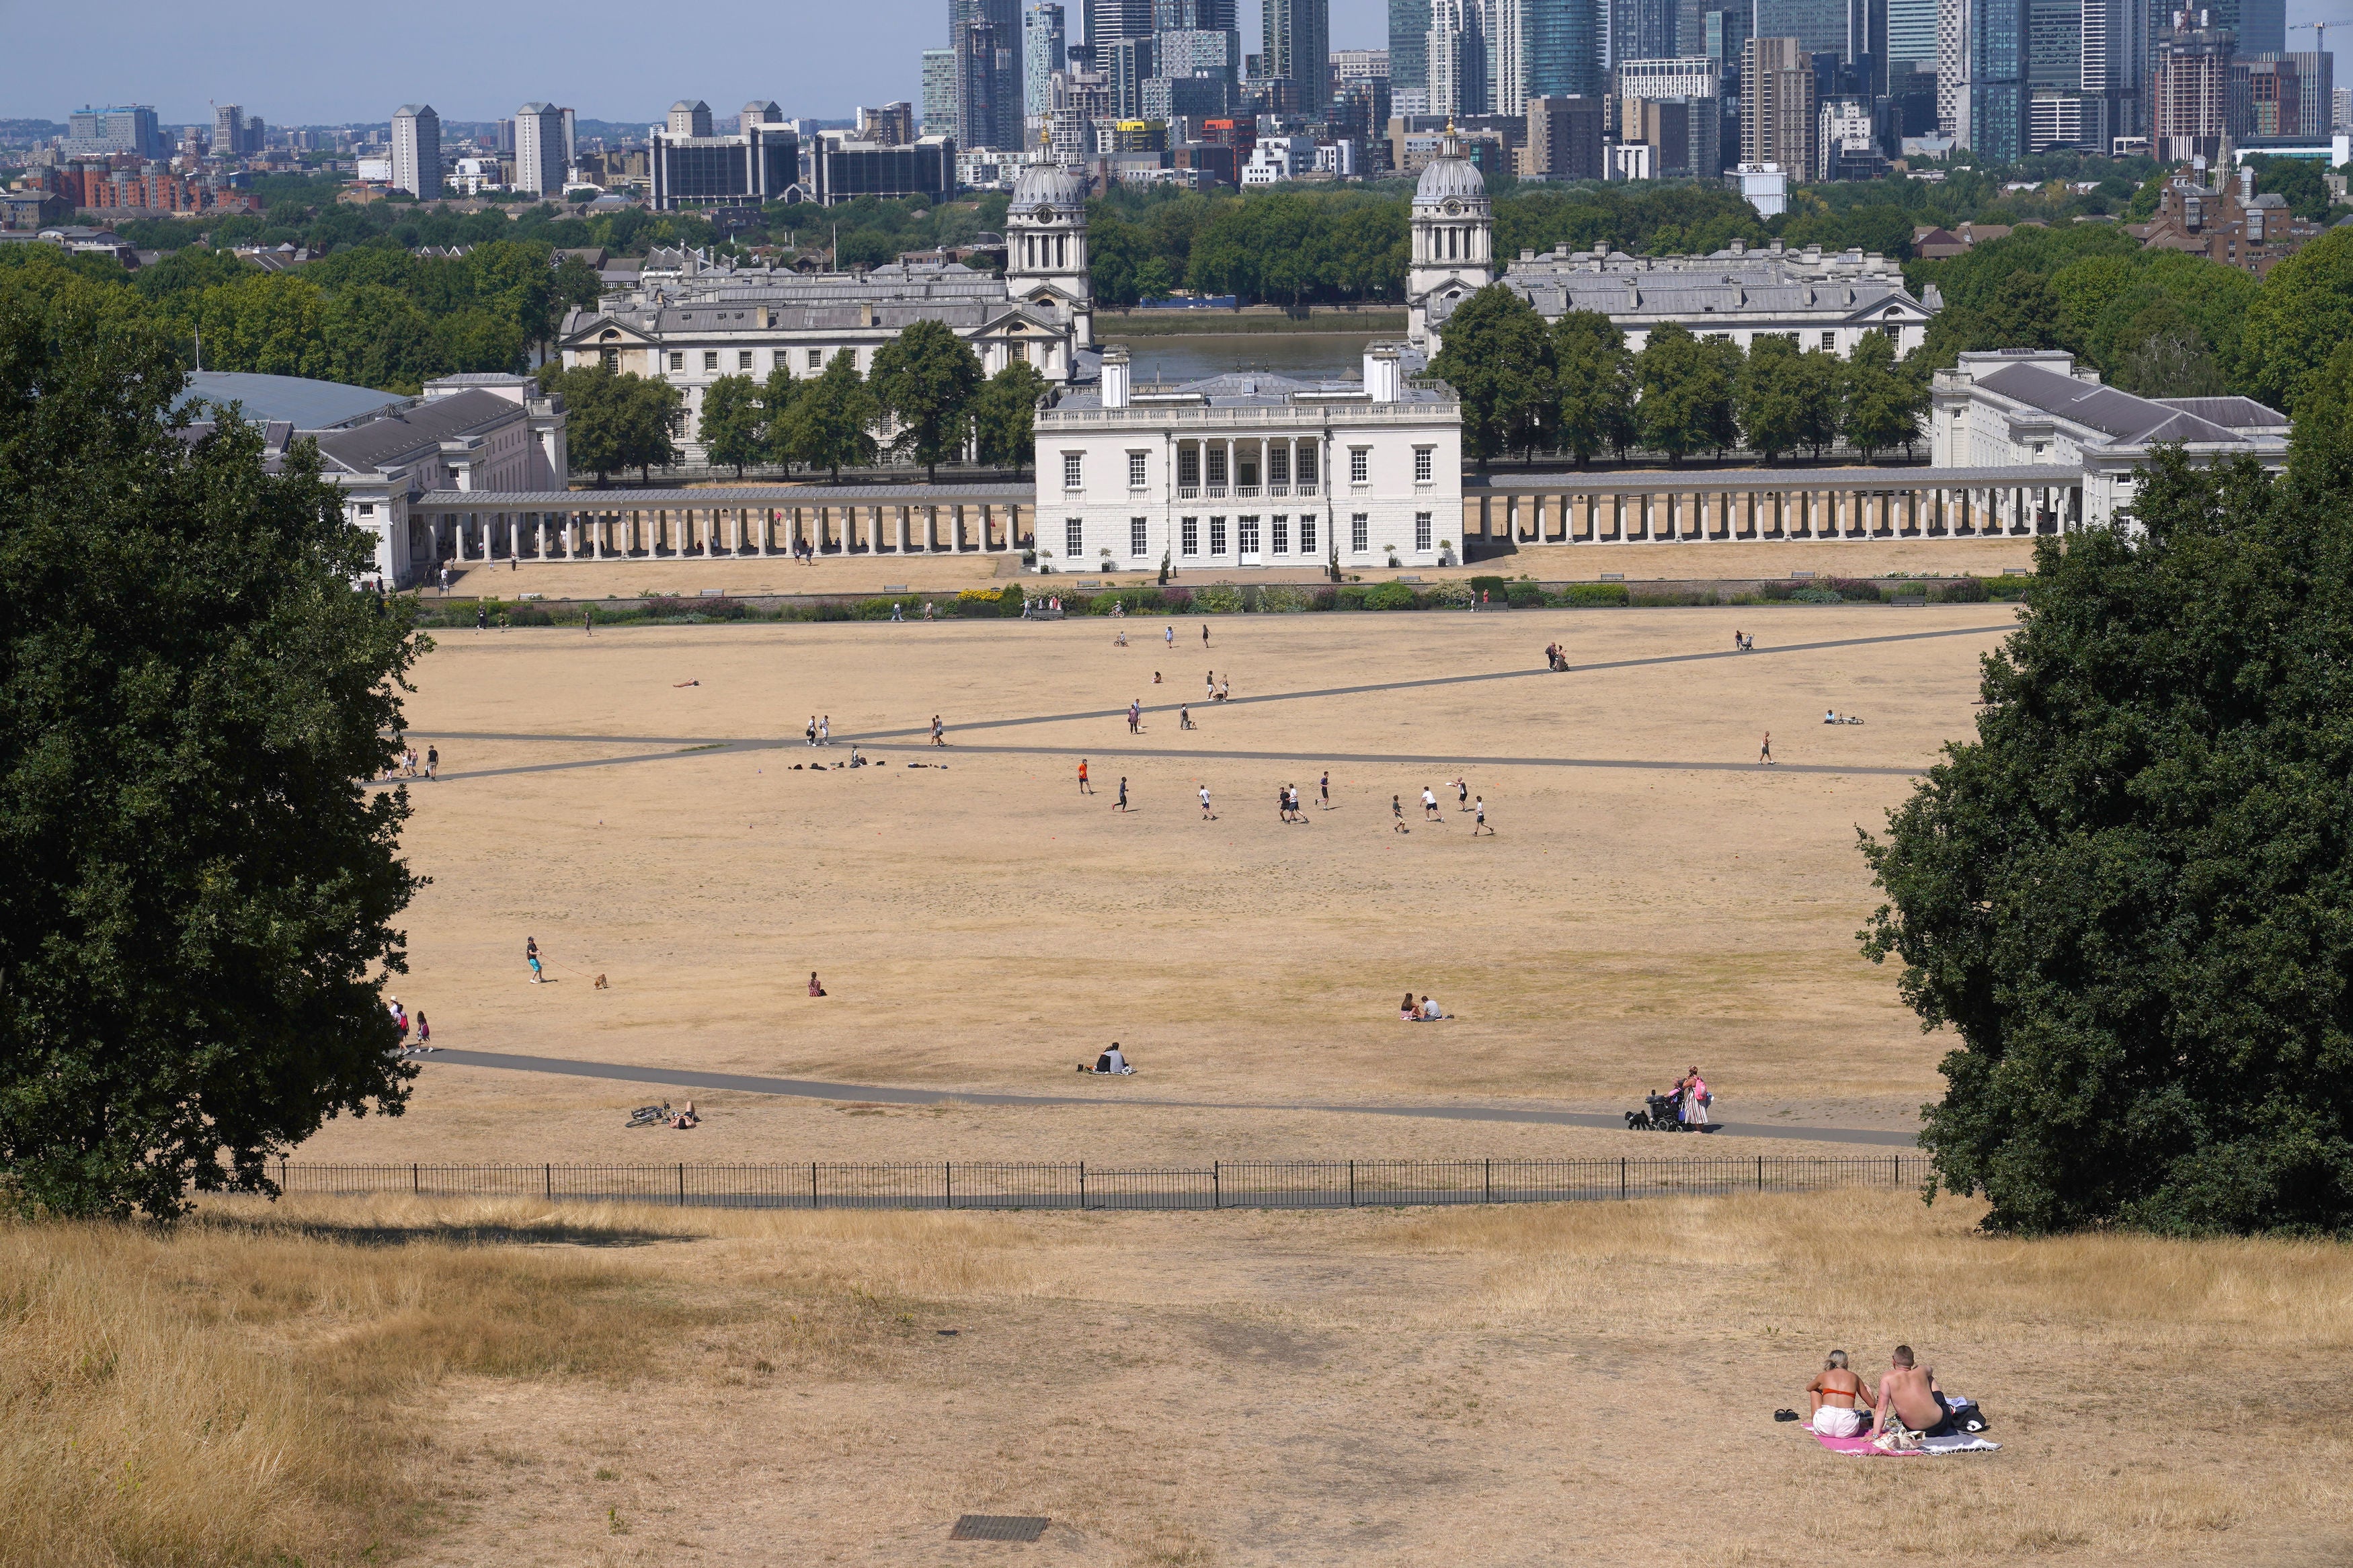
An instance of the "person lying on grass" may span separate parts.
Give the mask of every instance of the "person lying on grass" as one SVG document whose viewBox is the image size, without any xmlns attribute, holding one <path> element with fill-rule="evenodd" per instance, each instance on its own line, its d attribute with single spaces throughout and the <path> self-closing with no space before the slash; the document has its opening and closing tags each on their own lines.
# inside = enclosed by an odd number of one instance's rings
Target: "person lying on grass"
<svg viewBox="0 0 2353 1568">
<path fill-rule="evenodd" d="M 1823 1368 L 1806 1387 L 1810 1399 L 1809 1425 L 1820 1436 L 1845 1439 L 1860 1436 L 1870 1424 L 1877 1397 L 1865 1381 L 1850 1369 L 1848 1353 L 1842 1350 L 1831 1351 Z"/>
</svg>

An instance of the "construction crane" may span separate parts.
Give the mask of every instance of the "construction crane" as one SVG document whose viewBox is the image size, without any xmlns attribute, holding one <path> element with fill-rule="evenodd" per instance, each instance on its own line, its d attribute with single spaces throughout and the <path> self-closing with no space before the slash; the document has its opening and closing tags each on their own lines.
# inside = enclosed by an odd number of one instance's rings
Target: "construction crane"
<svg viewBox="0 0 2353 1568">
<path fill-rule="evenodd" d="M 2291 25 L 2287 30 L 2316 30 L 2316 52 L 2326 55 L 2326 29 L 2331 26 L 2353 26 L 2353 18 L 2334 18 L 2316 22 Z"/>
</svg>

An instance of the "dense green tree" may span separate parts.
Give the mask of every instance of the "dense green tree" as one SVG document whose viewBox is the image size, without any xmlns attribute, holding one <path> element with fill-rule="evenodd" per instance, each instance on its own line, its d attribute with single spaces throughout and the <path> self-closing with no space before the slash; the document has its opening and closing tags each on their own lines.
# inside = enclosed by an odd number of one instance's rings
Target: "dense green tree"
<svg viewBox="0 0 2353 1568">
<path fill-rule="evenodd" d="M 1634 365 L 1641 395 L 1635 410 L 1643 446 L 1663 453 L 1672 464 L 1689 453 L 1722 445 L 1725 430 L 1737 427 L 1734 414 L 1735 385 L 1721 357 L 1679 324 L 1669 322 L 1652 330 Z"/>
<path fill-rule="evenodd" d="M 1460 303 L 1444 324 L 1441 351 L 1430 363 L 1430 374 L 1452 385 L 1461 405 L 1463 452 L 1482 467 L 1512 449 L 1531 447 L 1545 441 L 1556 405 L 1552 335 L 1543 319 L 1528 302 L 1501 284 L 1492 284 Z"/>
<path fill-rule="evenodd" d="M 833 354 L 820 375 L 802 387 L 787 418 L 786 446 L 794 459 L 811 467 L 825 467 L 837 481 L 841 465 L 871 461 L 876 450 L 871 430 L 881 413 L 849 351 Z"/>
<path fill-rule="evenodd" d="M 2300 414 L 2303 381 L 2325 363 L 2337 345 L 2353 338 L 2353 228 L 2332 230 L 2274 267 L 2248 310 L 2240 349 L 2239 383 L 2255 398 L 2293 414 Z"/>
<path fill-rule="evenodd" d="M 2145 533 L 2101 529 L 2042 542 L 2021 628 L 1986 663 L 1977 740 L 1953 747 L 1864 852 L 1888 900 L 1862 933 L 1867 956 L 1903 960 L 1902 994 L 1930 1028 L 1949 1026 L 1958 1038 L 1924 1135 L 1945 1188 L 1989 1195 L 1993 1227 L 2031 1233 L 2115 1222 L 2184 1230 L 2332 1229 L 2353 1224 L 2353 669 L 2337 654 L 2353 637 L 2353 446 L 2340 384 L 2299 423 L 2288 480 L 2276 483 L 2251 462 L 2208 471 L 2166 453 L 2146 476 L 2134 507 Z"/>
<path fill-rule="evenodd" d="M 985 464 L 1012 468 L 1018 479 L 1034 451 L 1034 417 L 1039 402 L 1049 390 L 1043 376 L 1026 361 L 1016 361 L 985 382 L 975 401 L 974 418 L 978 460 Z"/>
<path fill-rule="evenodd" d="M 765 455 L 764 418 L 759 387 L 747 374 L 720 376 L 704 389 L 697 432 L 711 465 L 733 467 L 741 480 L 745 465 L 759 462 Z"/>
<path fill-rule="evenodd" d="M 2305 158 L 2275 158 L 2263 159 L 2255 184 L 2258 194 L 2278 194 L 2285 198 L 2294 216 L 2313 222 L 2324 221 L 2328 216 L 2333 203 L 2317 161 Z"/>
<path fill-rule="evenodd" d="M 892 449 L 907 453 L 926 467 L 927 479 L 935 482 L 937 461 L 960 456 L 970 433 L 973 399 L 985 377 L 978 358 L 955 331 L 939 321 L 923 320 L 913 322 L 875 353 L 871 382 L 875 401 L 899 428 Z"/>
<path fill-rule="evenodd" d="M 1736 390 L 1736 412 L 1746 447 L 1758 454 L 1768 467 L 1778 462 L 1784 454 L 1804 443 L 1809 430 L 1804 416 L 1810 378 L 1802 356 L 1786 334 L 1758 334 L 1753 342 Z"/>
<path fill-rule="evenodd" d="M 781 468 L 788 478 L 798 458 L 793 442 L 793 410 L 801 394 L 811 384 L 793 377 L 788 367 L 779 364 L 772 370 L 763 385 L 760 399 L 763 460 Z"/>
<path fill-rule="evenodd" d="M 2159 296 L 2136 313 L 2116 336 L 2113 381 L 2119 388 L 2150 397 L 2162 398 L 2221 395 L 2226 391 L 2226 377 L 2194 321 L 2168 299 Z"/>
<path fill-rule="evenodd" d="M 684 416 L 684 398 L 681 391 L 663 379 L 625 375 L 618 378 L 619 441 L 625 466 L 639 469 L 641 482 L 649 482 L 650 467 L 674 467 L 682 457 L 677 444 Z"/>
<path fill-rule="evenodd" d="M 1580 468 L 1603 450 L 1624 451 L 1634 437 L 1632 358 L 1617 326 L 1605 313 L 1571 310 L 1552 324 L 1552 340 L 1556 394 L 1555 440 L 1575 457 Z"/>
<path fill-rule="evenodd" d="M 307 443 L 268 473 L 259 431 L 237 423 L 192 443 L 165 427 L 185 384 L 171 342 L 151 324 L 122 325 L 87 292 L 41 296 L 0 272 L 0 480 L 10 501 L 0 546 L 0 1186 L 26 1206 L 68 1215 L 178 1214 L 190 1190 L 271 1190 L 268 1163 L 338 1113 L 399 1112 L 410 1076 L 379 994 L 385 975 L 406 968 L 396 920 L 419 885 L 397 854 L 406 794 L 359 787 L 390 765 L 401 724 L 400 689 L 417 651 L 405 609 L 357 586 L 375 563 L 371 535 L 349 526 Z"/>
<path fill-rule="evenodd" d="M 570 369 L 552 361 L 537 373 L 543 389 L 563 399 L 566 416 L 566 443 L 569 463 L 574 470 L 590 472 L 601 488 L 611 475 L 628 468 L 622 435 L 622 377 L 602 363 Z"/>
<path fill-rule="evenodd" d="M 1845 364 L 1832 351 L 1816 348 L 1799 355 L 1799 439 L 1819 460 L 1839 437 L 1844 416 Z"/>
<path fill-rule="evenodd" d="M 1926 402 L 1918 395 L 1918 383 L 1897 367 L 1894 345 L 1884 333 L 1874 330 L 1862 334 L 1845 368 L 1841 435 L 1868 462 L 1879 452 L 1900 444 L 1909 448 L 1916 442 Z"/>
<path fill-rule="evenodd" d="M 332 380 L 413 395 L 421 391 L 423 381 L 453 369 L 433 320 L 406 294 L 396 289 L 371 283 L 340 289 L 327 299 L 323 332 Z"/>
</svg>

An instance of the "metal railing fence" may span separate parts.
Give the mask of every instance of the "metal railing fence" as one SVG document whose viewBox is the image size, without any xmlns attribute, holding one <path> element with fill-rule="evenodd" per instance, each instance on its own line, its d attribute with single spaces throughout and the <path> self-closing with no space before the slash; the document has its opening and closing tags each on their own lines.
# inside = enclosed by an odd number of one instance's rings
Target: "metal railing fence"
<svg viewBox="0 0 2353 1568">
<path fill-rule="evenodd" d="M 1640 1159 L 1213 1162 L 1202 1166 L 1149 1168 L 1036 1163 L 522 1164 L 320 1164 L 280 1162 L 277 1180 L 288 1194 L 351 1196 L 394 1194 L 441 1198 L 502 1197 L 696 1206 L 801 1209 L 1144 1210 L 1293 1209 L 1527 1203 L 1917 1186 L 1930 1174 L 1925 1154 L 1899 1153 L 1881 1156 Z"/>
</svg>

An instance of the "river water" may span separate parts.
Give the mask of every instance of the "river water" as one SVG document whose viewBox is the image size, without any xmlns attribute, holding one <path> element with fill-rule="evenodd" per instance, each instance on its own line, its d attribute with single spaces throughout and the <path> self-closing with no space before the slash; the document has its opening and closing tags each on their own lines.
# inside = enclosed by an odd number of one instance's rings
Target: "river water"
<svg viewBox="0 0 2353 1568">
<path fill-rule="evenodd" d="M 1121 339 L 1114 334 L 1104 341 L 1122 342 L 1130 350 L 1133 381 L 1140 387 L 1156 381 L 1176 384 L 1236 371 L 1260 370 L 1301 379 L 1361 375 L 1363 353 L 1369 342 L 1397 340 L 1400 334 L 1362 334 L 1330 332 L 1247 334 L 1191 334 Z"/>
</svg>

